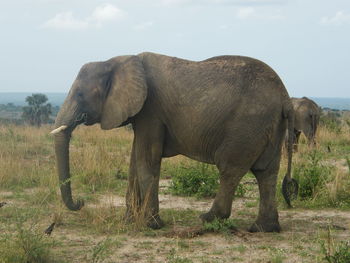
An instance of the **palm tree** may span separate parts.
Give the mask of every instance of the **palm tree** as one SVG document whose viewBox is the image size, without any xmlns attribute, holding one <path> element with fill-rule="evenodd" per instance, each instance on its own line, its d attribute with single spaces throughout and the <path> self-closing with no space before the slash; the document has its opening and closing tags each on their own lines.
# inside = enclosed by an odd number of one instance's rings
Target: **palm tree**
<svg viewBox="0 0 350 263">
<path fill-rule="evenodd" d="M 22 118 L 27 121 L 28 121 L 30 125 L 35 125 L 39 127 L 42 125 L 40 124 L 46 123 L 49 121 L 49 117 L 52 112 L 52 107 L 50 103 L 45 103 L 49 100 L 45 94 L 36 93 L 38 94 L 32 94 L 32 96 L 28 96 L 26 97 L 26 101 L 29 105 L 23 107 L 23 111 Z"/>
</svg>

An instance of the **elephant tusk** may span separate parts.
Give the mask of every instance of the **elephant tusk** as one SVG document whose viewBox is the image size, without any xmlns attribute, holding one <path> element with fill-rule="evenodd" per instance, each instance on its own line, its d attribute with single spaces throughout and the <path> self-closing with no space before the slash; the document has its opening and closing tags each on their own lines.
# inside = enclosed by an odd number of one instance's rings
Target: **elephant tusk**
<svg viewBox="0 0 350 263">
<path fill-rule="evenodd" d="M 63 125 L 51 131 L 50 134 L 56 134 L 64 130 L 68 127 L 67 125 Z"/>
</svg>

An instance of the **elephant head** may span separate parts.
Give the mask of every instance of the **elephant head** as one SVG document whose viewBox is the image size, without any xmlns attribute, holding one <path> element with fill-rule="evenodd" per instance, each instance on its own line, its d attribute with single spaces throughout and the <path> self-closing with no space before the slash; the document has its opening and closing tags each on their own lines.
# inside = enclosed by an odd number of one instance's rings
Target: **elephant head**
<svg viewBox="0 0 350 263">
<path fill-rule="evenodd" d="M 140 58 L 136 56 L 123 56 L 116 57 L 104 62 L 95 62 L 86 64 L 82 67 L 67 96 L 57 116 L 55 123 L 55 128 L 51 133 L 55 135 L 55 148 L 57 167 L 62 198 L 66 206 L 71 210 L 78 210 L 84 205 L 82 200 L 73 201 L 70 182 L 69 155 L 69 145 L 71 134 L 78 124 L 92 125 L 96 123 L 100 123 L 102 129 L 110 129 L 122 126 L 130 118 L 137 114 L 142 108 L 147 96 L 147 87 L 145 77 L 145 73 Z"/>
<path fill-rule="evenodd" d="M 312 100 L 306 97 L 300 98 L 291 98 L 295 114 L 294 117 L 295 141 L 296 146 L 297 145 L 301 131 L 307 138 L 309 143 L 315 143 L 315 138 L 320 116 L 321 115 L 321 111 L 318 105 Z"/>
</svg>

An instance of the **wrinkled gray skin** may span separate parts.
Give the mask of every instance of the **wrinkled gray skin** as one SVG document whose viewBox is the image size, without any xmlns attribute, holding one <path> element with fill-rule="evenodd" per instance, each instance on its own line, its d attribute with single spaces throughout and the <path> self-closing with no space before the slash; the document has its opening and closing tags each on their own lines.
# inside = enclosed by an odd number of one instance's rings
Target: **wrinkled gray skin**
<svg viewBox="0 0 350 263">
<path fill-rule="evenodd" d="M 294 150 L 297 151 L 298 149 L 298 144 L 301 132 L 307 137 L 309 144 L 315 144 L 315 138 L 317 129 L 319 122 L 321 111 L 318 105 L 312 100 L 306 97 L 300 98 L 291 98 L 294 110 Z"/>
<path fill-rule="evenodd" d="M 70 210 L 78 210 L 84 205 L 82 201 L 73 202 L 70 184 L 69 163 L 69 141 L 73 130 L 79 124 L 91 125 L 99 122 L 102 129 L 111 129 L 131 123 L 134 131 L 134 139 L 132 148 L 127 197 L 127 218 L 133 220 L 133 211 L 144 208 L 146 212 L 144 216 L 151 228 L 158 228 L 163 225 L 159 212 L 158 188 L 161 162 L 162 158 L 182 154 L 198 161 L 216 165 L 220 172 L 220 187 L 210 211 L 201 216 L 202 221 L 211 221 L 215 218 L 228 218 L 231 213 L 233 194 L 243 175 L 251 170 L 258 180 L 260 195 L 260 204 L 258 218 L 249 230 L 254 231 L 280 231 L 275 196 L 277 175 L 281 156 L 281 147 L 287 126 L 293 127 L 293 110 L 287 91 L 276 73 L 265 64 L 252 58 L 236 56 L 223 56 L 197 62 L 151 53 L 143 53 L 136 56 L 124 56 L 116 57 L 104 62 L 96 62 L 83 65 L 56 119 L 55 126 L 68 125 L 67 129 L 55 134 L 55 147 L 62 199 Z M 291 160 L 292 144 L 291 138 L 289 150 L 289 165 Z M 290 178 L 290 164 L 288 169 Z"/>
</svg>

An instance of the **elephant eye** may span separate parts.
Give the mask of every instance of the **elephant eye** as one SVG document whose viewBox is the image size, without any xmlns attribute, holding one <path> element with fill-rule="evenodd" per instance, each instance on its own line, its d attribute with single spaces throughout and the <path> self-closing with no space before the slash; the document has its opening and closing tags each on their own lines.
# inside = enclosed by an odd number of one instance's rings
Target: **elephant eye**
<svg viewBox="0 0 350 263">
<path fill-rule="evenodd" d="M 77 94 L 78 98 L 83 98 L 83 93 L 79 91 Z"/>
</svg>

